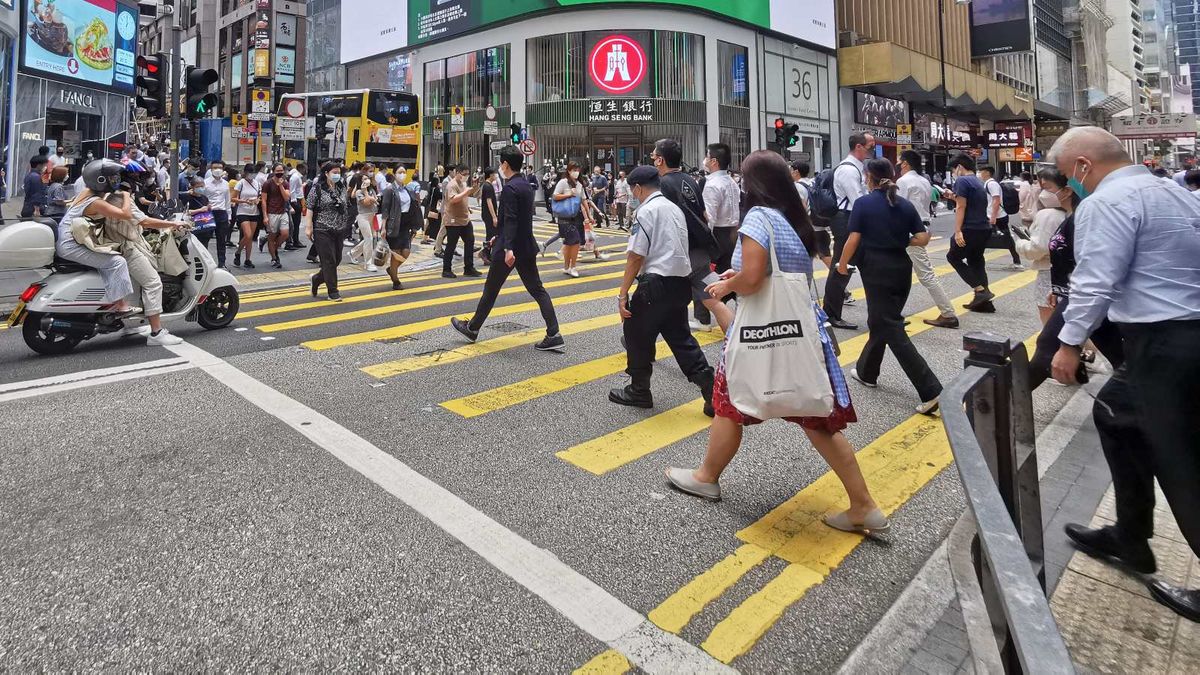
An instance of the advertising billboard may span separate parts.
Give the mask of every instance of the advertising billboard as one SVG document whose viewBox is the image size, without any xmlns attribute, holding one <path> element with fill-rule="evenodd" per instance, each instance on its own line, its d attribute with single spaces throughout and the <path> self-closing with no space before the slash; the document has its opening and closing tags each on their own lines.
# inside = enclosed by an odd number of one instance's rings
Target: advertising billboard
<svg viewBox="0 0 1200 675">
<path fill-rule="evenodd" d="M 28 74 L 126 95 L 134 95 L 135 64 L 137 48 L 138 11 L 136 5 L 110 0 L 27 0 L 23 7 L 24 34 L 21 40 L 20 70 Z"/>
<path fill-rule="evenodd" d="M 833 0 L 804 0 L 804 11 L 796 11 L 796 0 L 710 0 L 701 4 L 691 0 L 407 0 L 408 13 L 394 11 L 395 0 L 343 0 L 343 17 L 370 17 L 369 21 L 341 21 L 341 62 L 347 63 L 383 53 L 452 37 L 497 23 L 562 8 L 623 4 L 634 6 L 675 5 L 681 8 L 699 9 L 757 27 L 770 30 L 831 49 L 836 48 L 835 12 Z"/>
<path fill-rule="evenodd" d="M 909 122 L 909 108 L 906 102 L 862 92 L 855 92 L 855 121 L 859 124 L 882 127 L 895 127 Z"/>
<path fill-rule="evenodd" d="M 975 0 L 970 4 L 971 42 L 971 58 L 977 58 L 1032 50 L 1032 30 L 1030 18 L 1030 0 Z"/>
</svg>

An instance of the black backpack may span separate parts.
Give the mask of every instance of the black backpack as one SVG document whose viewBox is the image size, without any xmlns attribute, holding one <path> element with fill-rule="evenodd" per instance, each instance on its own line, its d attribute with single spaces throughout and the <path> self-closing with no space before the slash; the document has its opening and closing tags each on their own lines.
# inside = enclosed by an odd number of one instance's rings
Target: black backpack
<svg viewBox="0 0 1200 675">
<path fill-rule="evenodd" d="M 1012 215 L 1019 213 L 1020 209 L 1020 203 L 1019 192 L 1016 186 L 1010 181 L 1000 182 L 1001 192 L 1001 204 L 1005 214 Z"/>
<path fill-rule="evenodd" d="M 850 165 L 862 174 L 852 162 L 843 162 L 837 166 L 823 171 L 818 174 L 809 193 L 809 201 L 811 216 L 823 220 L 832 220 L 841 208 L 841 203 L 836 196 L 835 187 L 835 172 L 843 165 Z"/>
</svg>

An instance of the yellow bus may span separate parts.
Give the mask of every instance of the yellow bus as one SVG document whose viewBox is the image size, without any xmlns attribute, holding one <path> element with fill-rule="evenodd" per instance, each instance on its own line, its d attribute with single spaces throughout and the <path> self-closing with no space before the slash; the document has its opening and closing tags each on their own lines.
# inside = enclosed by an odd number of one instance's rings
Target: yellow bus
<svg viewBox="0 0 1200 675">
<path fill-rule="evenodd" d="M 288 94 L 281 98 L 277 120 L 289 119 L 289 102 L 300 98 L 305 104 L 305 140 L 285 140 L 281 142 L 284 160 L 289 164 L 305 160 L 312 168 L 320 159 L 331 158 L 343 159 L 348 166 L 356 162 L 368 162 L 389 167 L 402 163 L 416 176 L 420 166 L 421 117 L 418 96 L 410 93 L 377 89 L 358 89 L 341 91 Z M 315 117 L 319 112 L 333 117 L 332 132 L 319 142 L 315 138 Z"/>
</svg>

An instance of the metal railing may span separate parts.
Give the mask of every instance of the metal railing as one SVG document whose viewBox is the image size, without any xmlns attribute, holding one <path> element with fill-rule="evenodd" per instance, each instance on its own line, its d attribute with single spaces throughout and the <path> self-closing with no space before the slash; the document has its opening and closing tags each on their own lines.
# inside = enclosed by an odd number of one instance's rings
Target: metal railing
<svg viewBox="0 0 1200 675">
<path fill-rule="evenodd" d="M 945 388 L 941 398 L 945 429 L 977 528 L 972 551 L 983 598 L 995 630 L 997 647 L 1006 673 L 1075 673 L 1074 666 L 1046 599 L 1040 495 L 1027 353 L 1024 344 L 991 334 L 971 333 L 964 336 L 964 349 L 968 352 L 963 372 Z"/>
</svg>

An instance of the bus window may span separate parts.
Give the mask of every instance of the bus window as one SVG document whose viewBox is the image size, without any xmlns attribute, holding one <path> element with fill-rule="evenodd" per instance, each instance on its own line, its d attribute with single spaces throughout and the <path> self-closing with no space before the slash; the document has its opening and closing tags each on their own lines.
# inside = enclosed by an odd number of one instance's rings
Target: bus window
<svg viewBox="0 0 1200 675">
<path fill-rule="evenodd" d="M 336 117 L 358 118 L 362 113 L 362 93 L 345 95 L 323 96 L 317 97 L 317 107 L 309 112 L 315 114 L 319 112 Z"/>
<path fill-rule="evenodd" d="M 376 124 L 396 126 L 408 126 L 418 123 L 419 117 L 417 109 L 416 97 L 399 93 L 371 92 L 369 96 L 367 115 L 368 119 Z"/>
</svg>

